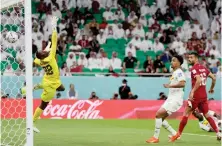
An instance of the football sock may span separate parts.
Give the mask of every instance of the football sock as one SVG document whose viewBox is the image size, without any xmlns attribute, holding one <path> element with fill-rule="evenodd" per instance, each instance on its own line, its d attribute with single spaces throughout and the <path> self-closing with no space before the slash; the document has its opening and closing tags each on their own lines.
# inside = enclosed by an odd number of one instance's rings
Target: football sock
<svg viewBox="0 0 222 146">
<path fill-rule="evenodd" d="M 179 126 L 179 133 L 180 135 L 183 131 L 183 130 L 187 123 L 188 119 L 188 117 L 184 116 L 183 116 Z"/>
<path fill-rule="evenodd" d="M 35 121 L 38 120 L 43 111 L 43 110 L 38 107 L 39 108 L 36 108 L 33 118 L 33 122 L 37 122 Z"/>
<path fill-rule="evenodd" d="M 171 133 L 171 135 L 176 135 L 177 132 L 173 129 L 171 125 L 169 125 L 169 124 L 165 119 L 162 123 L 162 125 L 165 129 Z"/>
<path fill-rule="evenodd" d="M 160 130 L 160 129 L 162 125 L 162 119 L 160 118 L 156 118 L 155 121 L 155 128 L 154 137 L 158 139 L 159 138 Z"/>
<path fill-rule="evenodd" d="M 217 134 L 219 132 L 214 120 L 213 121 L 212 117 L 207 117 L 209 118 L 206 118 L 210 125 L 214 130 Z"/>
</svg>

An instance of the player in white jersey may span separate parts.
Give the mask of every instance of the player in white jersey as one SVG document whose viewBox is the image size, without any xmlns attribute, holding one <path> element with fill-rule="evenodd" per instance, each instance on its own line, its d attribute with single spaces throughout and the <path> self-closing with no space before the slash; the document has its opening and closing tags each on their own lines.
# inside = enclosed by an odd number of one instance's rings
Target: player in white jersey
<svg viewBox="0 0 222 146">
<path fill-rule="evenodd" d="M 160 128 L 163 126 L 166 130 L 170 132 L 171 135 L 176 135 L 176 132 L 169 124 L 165 119 L 170 115 L 175 112 L 179 110 L 183 104 L 184 89 L 186 81 L 185 76 L 181 68 L 181 66 L 183 63 L 183 57 L 177 55 L 173 57 L 171 62 L 171 66 L 173 69 L 173 73 L 170 79 L 170 84 L 166 84 L 162 85 L 166 88 L 169 88 L 169 92 L 167 100 L 165 102 L 157 112 L 156 114 L 155 125 L 155 129 L 154 136 L 147 140 L 146 142 L 149 143 L 158 143 L 159 141 Z"/>
<path fill-rule="evenodd" d="M 199 121 L 199 125 L 200 129 L 201 129 L 208 132 L 212 132 L 214 131 L 212 127 L 211 127 L 209 123 L 205 118 L 202 113 L 199 113 L 196 109 L 193 113 L 193 114 Z M 221 117 L 213 111 L 211 110 L 210 109 L 208 113 L 211 117 L 212 115 L 213 120 L 215 121 L 216 125 L 221 132 Z"/>
</svg>

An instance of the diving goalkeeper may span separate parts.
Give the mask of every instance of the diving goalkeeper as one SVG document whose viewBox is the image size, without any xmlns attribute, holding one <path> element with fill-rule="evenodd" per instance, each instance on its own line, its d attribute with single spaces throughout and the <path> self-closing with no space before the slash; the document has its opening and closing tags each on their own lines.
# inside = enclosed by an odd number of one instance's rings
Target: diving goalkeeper
<svg viewBox="0 0 222 146">
<path fill-rule="evenodd" d="M 39 66 L 41 66 L 44 70 L 45 73 L 41 84 L 37 84 L 34 88 L 34 90 L 41 89 L 43 89 L 43 91 L 41 95 L 41 103 L 39 107 L 37 108 L 36 109 L 33 118 L 34 125 L 33 128 L 34 132 L 35 132 L 39 133 L 40 131 L 35 127 L 35 123 L 39 118 L 44 110 L 47 106 L 50 101 L 52 100 L 55 95 L 56 91 L 64 91 L 65 89 L 61 82 L 60 77 L 59 71 L 57 63 L 55 56 L 56 56 L 57 42 L 57 32 L 56 30 L 58 18 L 54 17 L 52 19 L 52 38 L 51 36 L 52 45 L 50 49 L 51 42 L 49 42 L 45 50 L 44 51 L 40 51 L 36 53 L 36 57 L 34 61 L 34 65 Z"/>
</svg>

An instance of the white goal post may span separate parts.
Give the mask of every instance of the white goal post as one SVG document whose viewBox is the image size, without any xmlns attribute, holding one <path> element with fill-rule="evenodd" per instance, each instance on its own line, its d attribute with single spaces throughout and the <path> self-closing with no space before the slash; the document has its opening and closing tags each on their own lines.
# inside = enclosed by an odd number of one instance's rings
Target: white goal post
<svg viewBox="0 0 222 146">
<path fill-rule="evenodd" d="M 32 25 L 31 18 L 32 14 L 31 9 L 31 0 L 0 0 L 1 22 L 1 32 L 0 41 L 1 45 L 0 47 L 2 52 L 0 60 L 1 62 L 1 95 L 0 99 L 1 103 L 0 106 L 0 110 L 0 146 L 33 146 L 33 118 L 32 120 L 33 112 L 33 95 L 32 88 L 33 90 L 32 65 L 33 60 L 32 55 Z M 14 22 L 9 18 L 13 15 L 8 16 L 4 18 L 4 12 L 9 13 L 13 12 L 15 7 L 19 7 L 22 13 L 22 20 L 19 20 L 23 26 L 24 31 L 18 30 L 17 28 L 17 33 L 23 36 L 23 43 L 21 47 L 18 42 L 18 44 L 14 43 L 9 45 L 13 46 L 11 50 L 16 53 L 16 47 L 23 48 L 25 51 L 24 56 L 21 56 L 24 60 L 23 66 L 26 66 L 22 69 L 20 69 L 20 65 L 17 60 L 16 55 L 12 55 L 3 48 L 8 48 L 5 35 L 4 35 L 2 30 L 9 31 L 5 26 L 9 26 L 10 28 L 17 27 L 18 23 L 15 24 L 9 23 L 8 19 L 10 19 L 10 22 Z M 18 85 L 24 84 L 22 83 L 26 82 L 25 90 L 26 94 L 26 98 L 24 99 L 16 97 L 19 89 Z M 6 66 L 12 66 L 12 73 L 5 76 L 4 73 Z M 18 70 L 13 68 L 16 64 L 20 73 L 19 75 L 15 73 Z M 2 99 L 3 95 L 7 99 Z M 18 113 L 9 113 L 13 111 Z M 7 47 L 1 47 L 5 45 Z M 20 37 L 17 42 L 21 39 Z M 6 63 L 4 67 L 4 63 Z"/>
</svg>

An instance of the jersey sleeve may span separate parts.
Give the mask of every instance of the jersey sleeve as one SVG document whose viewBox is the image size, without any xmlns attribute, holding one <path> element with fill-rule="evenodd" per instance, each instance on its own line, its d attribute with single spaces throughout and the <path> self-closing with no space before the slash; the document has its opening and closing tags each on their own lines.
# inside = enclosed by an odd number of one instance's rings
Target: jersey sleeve
<svg viewBox="0 0 222 146">
<path fill-rule="evenodd" d="M 34 63 L 38 65 L 40 65 L 40 59 L 36 58 L 35 57 Z"/>
<path fill-rule="evenodd" d="M 193 67 L 191 71 L 191 73 L 194 78 L 198 75 L 200 75 L 199 69 L 197 67 Z"/>
<path fill-rule="evenodd" d="M 180 71 L 176 73 L 176 75 L 178 79 L 179 83 L 181 81 L 186 81 L 185 74 L 181 71 Z"/>
<path fill-rule="evenodd" d="M 50 62 L 51 60 L 51 59 L 55 58 L 57 46 L 57 33 L 55 29 L 52 34 L 52 39 L 51 37 L 52 42 L 52 45 L 51 50 L 49 56 L 44 59 L 43 61 L 46 62 Z"/>
</svg>

